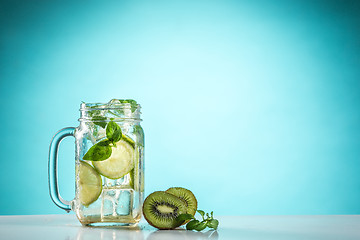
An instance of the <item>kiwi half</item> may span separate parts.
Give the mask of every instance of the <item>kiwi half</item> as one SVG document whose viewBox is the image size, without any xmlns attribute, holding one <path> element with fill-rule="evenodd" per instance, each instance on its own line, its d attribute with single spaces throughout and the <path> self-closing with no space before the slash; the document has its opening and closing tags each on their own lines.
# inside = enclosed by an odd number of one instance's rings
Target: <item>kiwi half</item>
<svg viewBox="0 0 360 240">
<path fill-rule="evenodd" d="M 186 202 L 187 212 L 188 214 L 192 214 L 194 216 L 196 212 L 197 208 L 197 200 L 193 193 L 189 190 L 185 188 L 179 187 L 172 187 L 165 191 L 168 193 L 172 194 Z"/>
<path fill-rule="evenodd" d="M 143 214 L 148 223 L 153 226 L 160 229 L 173 229 L 180 226 L 182 223 L 182 221 L 177 221 L 176 219 L 178 215 L 187 213 L 187 207 L 185 202 L 179 198 L 169 193 L 161 191 L 157 191 L 150 194 L 145 200 L 143 204 Z"/>
</svg>

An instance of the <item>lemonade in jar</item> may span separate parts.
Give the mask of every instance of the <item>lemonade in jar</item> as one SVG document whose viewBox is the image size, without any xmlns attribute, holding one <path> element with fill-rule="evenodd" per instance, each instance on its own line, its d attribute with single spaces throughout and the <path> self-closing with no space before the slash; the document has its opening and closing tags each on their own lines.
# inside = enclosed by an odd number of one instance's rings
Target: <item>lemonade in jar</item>
<svg viewBox="0 0 360 240">
<path fill-rule="evenodd" d="M 140 220 L 142 213 L 142 205 L 144 197 L 144 133 L 140 123 L 140 105 L 134 100 L 128 99 L 124 100 L 114 99 L 107 103 L 82 103 L 80 107 L 81 114 L 79 127 L 62 129 L 55 135 L 50 146 L 49 163 L 49 173 L 50 193 L 55 204 L 67 211 L 73 210 L 79 220 L 83 225 L 102 226 L 118 225 L 123 226 L 135 226 Z M 58 193 L 56 165 L 57 159 L 57 151 L 59 143 L 66 136 L 75 136 L 76 187 L 75 199 L 69 202 L 62 199 Z"/>
</svg>

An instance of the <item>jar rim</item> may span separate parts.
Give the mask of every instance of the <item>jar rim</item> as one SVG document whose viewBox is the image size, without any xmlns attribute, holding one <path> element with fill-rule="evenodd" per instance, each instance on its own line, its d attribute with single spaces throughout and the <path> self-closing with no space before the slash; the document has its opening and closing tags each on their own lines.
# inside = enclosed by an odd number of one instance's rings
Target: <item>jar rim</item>
<svg viewBox="0 0 360 240">
<path fill-rule="evenodd" d="M 118 103 L 110 105 L 110 106 L 105 103 L 98 103 L 100 102 L 94 103 L 88 103 L 82 102 L 80 106 L 80 110 L 86 110 L 84 111 L 91 110 L 102 110 L 121 109 L 127 109 L 133 107 L 131 106 L 136 106 L 136 109 L 139 110 L 141 109 L 141 105 L 137 103 L 134 105 L 133 105 L 129 103 Z"/>
<path fill-rule="evenodd" d="M 80 105 L 80 109 L 81 115 L 78 121 L 87 121 L 85 122 L 92 121 L 100 122 L 119 121 L 142 121 L 140 118 L 140 113 L 141 105 L 134 100 L 130 99 L 113 99 L 106 103 L 88 103 L 82 102 Z"/>
<path fill-rule="evenodd" d="M 106 123 L 111 121 L 118 122 L 130 122 L 128 121 L 135 122 L 139 122 L 144 121 L 140 118 L 116 118 L 102 119 L 94 119 L 85 117 L 81 117 L 77 120 L 80 122 L 106 122 Z"/>
</svg>

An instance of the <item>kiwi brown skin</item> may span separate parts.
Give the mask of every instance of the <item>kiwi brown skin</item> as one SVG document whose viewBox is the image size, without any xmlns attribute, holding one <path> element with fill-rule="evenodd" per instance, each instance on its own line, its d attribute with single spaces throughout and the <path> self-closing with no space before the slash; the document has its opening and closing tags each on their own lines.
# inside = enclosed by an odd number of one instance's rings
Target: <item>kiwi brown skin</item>
<svg viewBox="0 0 360 240">
<path fill-rule="evenodd" d="M 172 187 L 168 189 L 167 188 L 166 192 L 172 194 L 181 199 L 184 201 L 185 201 L 187 208 L 187 213 L 192 215 L 194 216 L 197 210 L 197 200 L 194 194 L 189 190 L 185 188 L 179 187 Z M 190 220 L 183 223 L 184 224 L 185 224 L 190 221 Z"/>
<path fill-rule="evenodd" d="M 174 229 L 182 224 L 183 223 L 175 220 L 178 215 L 187 213 L 186 203 L 182 200 L 171 194 L 163 191 L 157 191 L 152 193 L 151 193 L 145 200 L 143 204 L 143 215 L 146 221 L 152 226 L 159 229 L 165 230 L 170 229 Z M 177 209 L 176 214 L 173 219 L 168 219 L 168 222 L 166 222 L 167 226 L 162 225 L 158 225 L 157 226 L 156 221 L 159 216 L 151 215 L 151 209 L 157 208 L 151 205 L 155 202 L 160 204 L 158 205 L 167 205 L 166 202 L 170 205 L 175 205 Z M 164 220 L 158 220 L 160 221 L 166 221 L 166 217 L 164 217 Z M 153 218 L 155 219 L 150 219 Z"/>
</svg>

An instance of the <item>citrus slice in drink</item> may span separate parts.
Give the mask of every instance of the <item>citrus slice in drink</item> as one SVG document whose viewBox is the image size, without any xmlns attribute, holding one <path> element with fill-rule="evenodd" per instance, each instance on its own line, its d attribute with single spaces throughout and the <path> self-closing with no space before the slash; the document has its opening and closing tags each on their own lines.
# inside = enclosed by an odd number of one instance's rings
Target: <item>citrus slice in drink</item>
<svg viewBox="0 0 360 240">
<path fill-rule="evenodd" d="M 108 178 L 113 179 L 117 179 L 121 178 L 131 171 L 134 167 L 134 150 L 133 146 L 126 138 L 122 138 L 120 141 L 116 142 L 114 148 L 112 145 L 112 152 L 109 158 L 105 160 L 101 161 L 93 161 L 93 165 L 98 172 L 102 175 Z"/>
<path fill-rule="evenodd" d="M 100 195 L 102 190 L 102 181 L 101 177 L 95 169 L 89 164 L 81 160 L 78 166 L 79 170 L 78 175 L 79 201 L 84 205 L 87 206 L 96 201 Z"/>
</svg>

